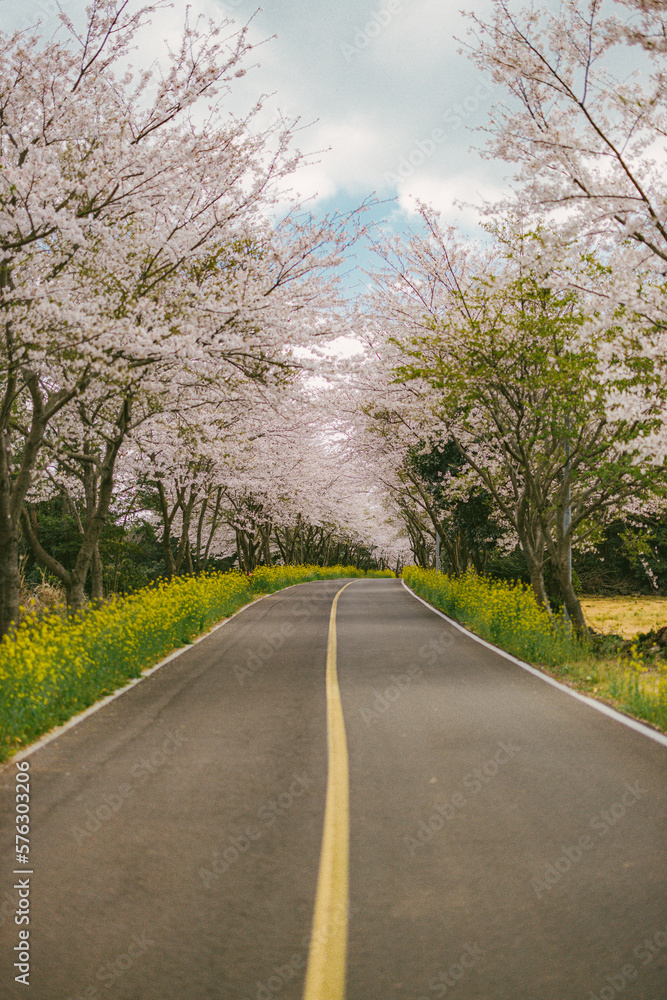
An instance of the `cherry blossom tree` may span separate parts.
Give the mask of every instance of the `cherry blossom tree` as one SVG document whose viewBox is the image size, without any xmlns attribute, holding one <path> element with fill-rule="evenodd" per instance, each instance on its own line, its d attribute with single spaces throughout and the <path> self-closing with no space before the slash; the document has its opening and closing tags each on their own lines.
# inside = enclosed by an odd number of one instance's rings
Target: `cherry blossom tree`
<svg viewBox="0 0 667 1000">
<path fill-rule="evenodd" d="M 601 353 L 600 376 L 603 381 L 608 367 L 621 365 L 639 346 L 654 374 L 654 391 L 649 395 L 632 385 L 609 392 L 608 405 L 610 419 L 647 420 L 659 413 L 660 421 L 642 440 L 643 460 L 662 464 L 667 454 L 667 307 L 667 188 L 665 182 L 667 119 L 667 78 L 664 61 L 667 32 L 666 6 L 658 0 L 564 0 L 555 7 L 537 6 L 521 9 L 504 0 L 496 0 L 490 21 L 471 13 L 473 38 L 466 48 L 472 59 L 506 89 L 508 102 L 496 106 L 489 117 L 487 153 L 516 165 L 517 198 L 524 211 L 550 215 L 550 223 L 568 238 L 585 241 L 606 259 L 614 280 L 604 282 L 601 288 L 584 273 L 568 276 L 575 288 L 583 282 L 589 301 L 594 301 L 598 321 L 591 337 L 595 340 L 602 326 L 614 327 L 616 334 Z"/>
<path fill-rule="evenodd" d="M 382 317 L 375 323 L 372 314 L 359 309 L 351 319 L 351 327 L 360 346 L 360 352 L 340 369 L 336 395 L 340 437 L 344 440 L 344 467 L 353 470 L 359 489 L 377 497 L 376 501 L 384 511 L 385 529 L 392 533 L 392 564 L 403 565 L 412 557 L 417 564 L 425 567 L 433 564 L 436 533 L 440 535 L 445 551 L 453 556 L 456 543 L 448 550 L 449 539 L 456 531 L 443 506 L 432 493 L 433 484 L 420 474 L 418 466 L 425 450 L 436 451 L 442 431 L 441 422 L 435 420 L 414 385 L 398 384 L 393 369 L 401 363 L 401 353 L 387 337 Z M 457 480 L 458 499 L 467 499 L 470 483 L 462 478 Z M 455 491 L 448 482 L 448 501 Z M 451 567 L 457 572 L 460 562 Z"/>
<path fill-rule="evenodd" d="M 128 0 L 93 0 L 82 36 L 64 14 L 65 41 L 44 41 L 37 35 L 0 36 L 0 157 L 0 300 L 3 332 L 0 455 L 0 634 L 16 619 L 18 607 L 18 528 L 45 441 L 62 453 L 64 439 L 53 422 L 68 426 L 69 474 L 89 483 L 87 515 L 75 576 L 67 585 L 76 606 L 110 504 L 116 462 L 127 438 L 152 412 L 173 410 L 180 389 L 251 380 L 278 383 L 299 366 L 295 350 L 330 334 L 334 284 L 327 277 L 351 238 L 348 218 L 314 220 L 295 207 L 281 223 L 271 221 L 279 197 L 284 198 L 283 182 L 302 161 L 290 148 L 295 124 L 277 123 L 262 131 L 251 126 L 262 105 L 260 99 L 244 119 L 227 114 L 224 102 L 251 49 L 245 28 L 186 22 L 182 42 L 161 72 L 128 69 L 130 48 L 138 30 L 164 6 L 159 2 L 133 9 Z M 22 519 L 31 544 L 30 518 Z"/>
<path fill-rule="evenodd" d="M 489 118 L 490 154 L 517 164 L 522 197 L 537 210 L 565 208 L 570 232 L 600 232 L 634 243 L 641 258 L 667 261 L 667 225 L 665 214 L 664 154 L 667 131 L 666 78 L 662 61 L 667 20 L 663 4 L 634 0 L 564 0 L 553 9 L 542 5 L 516 11 L 506 0 L 496 0 L 492 21 L 486 22 L 473 13 L 475 42 L 467 49 L 473 60 L 507 90 L 511 100 L 494 108 Z M 635 43 L 643 56 L 628 67 L 628 43 Z M 620 75 L 616 46 L 626 43 Z M 630 7 L 638 16 L 628 24 L 625 12 Z"/>
<path fill-rule="evenodd" d="M 377 277 L 371 311 L 382 318 L 394 358 L 390 365 L 397 381 L 413 388 L 422 410 L 451 438 L 521 542 L 537 600 L 548 607 L 543 571 L 548 558 L 556 571 L 567 610 L 578 631 L 586 630 L 585 621 L 568 573 L 568 555 L 572 541 L 581 544 L 609 512 L 617 512 L 629 498 L 641 496 L 657 485 L 660 471 L 635 464 L 636 443 L 652 422 L 610 418 L 605 405 L 609 387 L 623 391 L 629 380 L 646 388 L 650 383 L 641 354 L 626 357 L 622 371 L 608 370 L 606 385 L 598 379 L 598 349 L 614 332 L 600 332 L 598 342 L 582 345 L 579 334 L 591 304 L 576 293 L 552 287 L 554 245 L 510 218 L 493 232 L 496 241 L 490 247 L 478 246 L 441 227 L 436 213 L 422 206 L 425 234 L 416 234 L 406 248 L 395 241 L 378 248 L 387 265 Z M 575 257 L 578 269 L 598 271 L 598 264 L 565 245 L 560 248 L 561 259 Z"/>
</svg>

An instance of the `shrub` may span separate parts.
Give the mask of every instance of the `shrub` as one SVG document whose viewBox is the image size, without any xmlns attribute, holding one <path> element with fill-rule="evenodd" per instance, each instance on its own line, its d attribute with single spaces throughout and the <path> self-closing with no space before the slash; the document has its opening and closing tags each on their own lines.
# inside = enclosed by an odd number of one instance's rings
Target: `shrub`
<svg viewBox="0 0 667 1000">
<path fill-rule="evenodd" d="M 588 644 L 572 635 L 563 618 L 559 616 L 550 617 L 547 612 L 539 607 L 530 588 L 524 584 L 495 580 L 471 573 L 455 578 L 430 570 L 409 567 L 403 571 L 403 578 L 412 589 L 442 611 L 468 627 L 477 634 L 523 659 L 556 666 L 569 659 L 582 657 L 588 653 Z"/>
</svg>

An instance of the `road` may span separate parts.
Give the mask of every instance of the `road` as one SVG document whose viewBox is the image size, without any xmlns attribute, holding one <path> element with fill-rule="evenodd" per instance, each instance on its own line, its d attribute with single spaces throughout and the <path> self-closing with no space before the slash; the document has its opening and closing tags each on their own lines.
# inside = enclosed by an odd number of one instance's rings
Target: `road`
<svg viewBox="0 0 667 1000">
<path fill-rule="evenodd" d="M 666 746 L 577 700 L 466 635 L 421 603 L 398 580 L 357 580 L 340 592 L 336 614 L 336 672 L 344 723 L 346 760 L 333 764 L 349 806 L 349 863 L 334 861 L 327 919 L 311 936 L 322 854 L 333 688 L 325 685 L 332 602 L 346 581 L 321 581 L 294 587 L 258 601 L 201 641 L 30 755 L 31 875 L 14 875 L 14 761 L 0 770 L 3 874 L 0 884 L 0 997 L 57 1000 L 302 1000 L 308 960 L 318 948 L 341 964 L 347 1000 L 418 1000 L 444 996 L 462 1000 L 661 1000 L 667 999 Z M 29 986 L 15 981 L 20 929 L 14 920 L 21 882 L 29 888 Z M 328 818 L 332 841 L 342 852 L 347 815 L 340 799 Z M 331 951 L 343 930 L 348 952 Z"/>
</svg>

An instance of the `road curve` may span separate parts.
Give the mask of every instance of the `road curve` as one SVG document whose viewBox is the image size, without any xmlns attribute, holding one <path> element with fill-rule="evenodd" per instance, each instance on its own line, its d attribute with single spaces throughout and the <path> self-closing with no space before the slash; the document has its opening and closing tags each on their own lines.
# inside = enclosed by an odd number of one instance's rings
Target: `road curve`
<svg viewBox="0 0 667 1000">
<path fill-rule="evenodd" d="M 554 688 L 458 630 L 411 596 L 398 580 L 358 580 L 341 593 L 337 609 L 337 668 L 349 757 L 349 890 L 346 995 L 350 1000 L 451 998 L 471 1000 L 667 1000 L 666 747 Z M 327 782 L 327 708 L 325 675 L 332 600 L 345 581 L 319 581 L 269 596 L 29 756 L 31 827 L 29 987 L 15 981 L 20 929 L 15 920 L 21 877 L 15 871 L 15 762 L 1 768 L 0 983 L 2 1000 L 28 996 L 32 1000 L 302 1000 L 319 869 Z"/>
</svg>

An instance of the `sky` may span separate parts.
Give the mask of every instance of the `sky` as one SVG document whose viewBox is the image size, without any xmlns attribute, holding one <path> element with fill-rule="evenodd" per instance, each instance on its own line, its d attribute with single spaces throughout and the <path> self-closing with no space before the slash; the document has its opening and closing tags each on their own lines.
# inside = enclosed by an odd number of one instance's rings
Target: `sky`
<svg viewBox="0 0 667 1000">
<path fill-rule="evenodd" d="M 291 183 L 316 212 L 350 209 L 372 194 L 383 202 L 372 213 L 385 230 L 400 232 L 415 224 L 415 196 L 438 208 L 446 219 L 473 231 L 477 218 L 475 211 L 455 204 L 494 200 L 504 189 L 507 166 L 483 159 L 471 146 L 482 147 L 485 139 L 480 130 L 494 101 L 503 97 L 496 86 L 458 50 L 469 25 L 459 8 L 484 16 L 491 11 L 492 0 L 348 0 L 315 3 L 304 0 L 267 0 L 259 10 L 253 0 L 189 0 L 190 12 L 218 20 L 230 16 L 241 26 L 252 18 L 251 37 L 261 43 L 254 54 L 259 65 L 237 82 L 232 104 L 239 113 L 251 106 L 261 92 L 268 94 L 265 113 L 268 122 L 278 110 L 308 126 L 299 133 L 299 147 L 305 152 L 322 151 L 317 162 L 299 171 Z M 51 34 L 56 26 L 57 0 L 0 0 L 0 27 L 5 31 L 29 27 L 41 20 L 44 34 Z M 165 41 L 179 39 L 188 2 L 175 0 L 171 10 L 160 13 L 142 40 L 138 60 L 148 64 L 165 52 Z M 63 0 L 63 7 L 75 20 L 83 15 L 85 0 Z M 359 272 L 351 284 L 364 284 Z"/>
</svg>

